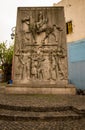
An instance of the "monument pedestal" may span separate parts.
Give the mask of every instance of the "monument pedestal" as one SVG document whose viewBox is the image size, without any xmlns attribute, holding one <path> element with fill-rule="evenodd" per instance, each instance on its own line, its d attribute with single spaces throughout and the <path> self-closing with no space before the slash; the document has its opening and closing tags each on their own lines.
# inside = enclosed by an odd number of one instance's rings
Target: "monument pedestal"
<svg viewBox="0 0 85 130">
<path fill-rule="evenodd" d="M 35 85 L 31 84 L 20 84 L 22 85 L 18 84 L 8 85 L 5 90 L 5 93 L 8 94 L 68 94 L 75 95 L 76 93 L 76 89 L 74 85 L 68 84 L 64 84 L 60 83 L 62 84 L 42 84 L 44 85 L 40 84 L 33 84 Z"/>
</svg>

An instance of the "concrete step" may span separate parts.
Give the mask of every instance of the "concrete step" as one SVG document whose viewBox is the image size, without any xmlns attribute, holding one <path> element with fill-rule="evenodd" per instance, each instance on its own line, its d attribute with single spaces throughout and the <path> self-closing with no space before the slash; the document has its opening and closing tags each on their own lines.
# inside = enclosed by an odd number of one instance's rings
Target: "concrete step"
<svg viewBox="0 0 85 130">
<path fill-rule="evenodd" d="M 36 120 L 34 121 L 39 120 L 45 120 L 45 121 L 49 120 L 47 121 L 52 120 L 66 120 L 71 119 L 73 120 L 83 118 L 85 117 L 85 113 L 84 112 L 82 113 L 78 110 L 77 109 L 70 106 L 54 107 L 32 107 L 34 106 L 30 107 L 32 106 L 28 107 L 15 106 L 4 105 L 0 104 L 0 119 L 2 120 L 17 121 L 27 121 Z"/>
<path fill-rule="evenodd" d="M 66 111 L 58 112 L 60 111 L 54 112 L 29 112 L 25 111 L 27 112 L 23 111 L 19 111 L 9 110 L 0 109 L 0 119 L 7 120 L 16 121 L 20 121 L 24 120 L 22 121 L 35 120 L 62 120 L 73 119 L 77 119 L 82 118 L 82 115 L 77 114 L 72 111 L 68 110 L 70 111 Z"/>
</svg>

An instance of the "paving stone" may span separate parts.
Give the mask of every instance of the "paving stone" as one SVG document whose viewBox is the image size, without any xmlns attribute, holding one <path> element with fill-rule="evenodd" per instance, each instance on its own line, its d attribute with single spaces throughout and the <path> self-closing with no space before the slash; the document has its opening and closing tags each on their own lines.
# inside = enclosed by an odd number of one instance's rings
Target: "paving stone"
<svg viewBox="0 0 85 130">
<path fill-rule="evenodd" d="M 44 121 L 37 121 L 39 122 L 35 121 L 21 122 L 22 121 L 15 122 L 3 121 L 5 122 L 1 121 L 0 122 L 0 130 L 16 130 L 14 129 L 21 130 L 85 130 L 85 120 L 83 119 L 79 119 L 81 120 L 76 120 L 75 122 L 71 120 L 65 121 L 60 121 L 62 122 L 58 121 L 48 121 L 50 122 Z M 81 122 L 83 123 L 80 123 Z"/>
<path fill-rule="evenodd" d="M 35 112 L 29 111 L 20 110 L 21 108 L 26 108 L 27 110 L 27 107 L 33 108 L 53 108 L 64 108 L 63 111 L 55 111 L 55 109 L 51 110 L 48 111 L 48 109 L 47 109 L 47 113 L 46 112 L 42 112 L 42 115 L 41 112 L 36 113 L 35 116 L 43 116 L 43 114 L 49 116 L 58 115 L 56 116 L 64 115 L 62 116 L 74 114 L 78 115 L 77 110 L 81 112 L 81 114 L 85 113 L 85 96 L 83 95 L 77 95 L 73 96 L 69 95 L 6 95 L 1 93 L 0 96 L 0 112 L 2 115 L 5 114 L 12 116 L 17 115 L 23 116 L 30 115 L 30 116 L 34 115 Z M 85 130 L 85 116 L 82 116 L 82 119 L 81 117 L 73 119 L 71 118 L 66 119 L 68 120 L 63 120 L 63 118 L 60 120 L 36 120 L 22 121 L 16 120 L 18 121 L 5 120 L 1 120 L 0 118 L 0 130 Z M 71 106 L 76 109 L 74 111 L 70 111 L 68 110 L 64 111 L 65 108 L 69 106 Z M 19 107 L 19 111 L 18 109 L 15 109 L 17 107 Z M 12 106 L 12 109 L 10 109 L 11 107 Z M 13 107 L 16 107 L 14 109 L 13 108 Z M 1 107 L 4 106 L 4 108 Z"/>
</svg>

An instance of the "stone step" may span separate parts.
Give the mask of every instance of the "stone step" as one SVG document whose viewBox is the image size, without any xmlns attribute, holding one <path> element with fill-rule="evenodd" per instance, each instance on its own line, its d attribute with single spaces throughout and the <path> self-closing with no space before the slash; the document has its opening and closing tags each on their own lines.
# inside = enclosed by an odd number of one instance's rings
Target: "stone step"
<svg viewBox="0 0 85 130">
<path fill-rule="evenodd" d="M 60 111 L 73 110 L 71 111 L 76 110 L 76 107 L 74 110 L 74 107 L 72 106 L 64 106 L 66 105 L 62 106 L 56 106 L 58 107 L 54 106 L 48 106 L 50 107 L 46 106 L 42 107 L 42 106 L 37 107 L 35 106 L 30 106 L 18 105 L 20 106 L 16 105 L 2 104 L 0 104 L 0 109 L 12 110 L 19 111 L 24 111 L 37 112 L 51 112 Z"/>
<path fill-rule="evenodd" d="M 21 106 L 12 106 L 0 104 L 0 119 L 2 120 L 17 121 L 22 121 L 37 120 L 59 120 L 78 119 L 85 117 L 85 113 L 82 113 L 78 111 L 72 107 L 71 106 L 55 107 L 32 107 L 34 106 L 30 107 L 32 106 L 27 107 L 23 106 L 25 107 Z"/>
<path fill-rule="evenodd" d="M 68 106 L 66 105 L 62 106 L 64 105 L 60 106 L 62 105 L 58 106 L 51 106 L 47 107 L 49 106 L 43 106 L 45 107 L 39 106 L 40 107 L 36 106 L 30 106 L 18 105 L 20 106 L 16 105 L 2 104 L 0 104 L 0 111 L 1 109 L 8 110 L 20 111 L 24 111 L 27 112 L 25 111 L 32 112 L 58 112 L 69 111 L 69 110 L 74 112 L 78 114 L 85 114 L 85 110 L 79 109 L 72 106 Z"/>
<path fill-rule="evenodd" d="M 7 120 L 15 121 L 19 120 L 23 121 L 21 120 L 25 121 L 32 120 L 58 120 L 62 119 L 60 120 L 73 119 L 77 119 L 82 117 L 82 115 L 80 115 L 70 110 L 63 111 L 49 112 L 34 112 L 22 111 L 8 110 L 4 109 L 0 109 L 0 119 Z"/>
<path fill-rule="evenodd" d="M 22 121 L 37 120 L 64 120 L 73 119 L 71 120 L 76 119 L 82 118 L 84 117 L 85 119 L 85 111 L 82 111 L 77 109 L 72 106 L 62 106 L 54 107 L 56 106 L 51 107 L 53 106 L 49 107 L 43 107 L 27 106 L 18 106 L 14 105 L 0 104 L 0 120 L 18 121 Z"/>
</svg>

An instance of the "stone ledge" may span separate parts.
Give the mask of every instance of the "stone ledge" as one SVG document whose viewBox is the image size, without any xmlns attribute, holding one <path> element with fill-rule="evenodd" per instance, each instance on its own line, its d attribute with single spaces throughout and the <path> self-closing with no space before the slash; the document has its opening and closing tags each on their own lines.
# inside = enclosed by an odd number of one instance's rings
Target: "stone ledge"
<svg viewBox="0 0 85 130">
<path fill-rule="evenodd" d="M 7 86 L 5 89 L 5 93 L 8 94 L 68 94 L 75 95 L 76 93 L 76 88 L 73 86 L 69 86 L 68 84 L 68 87 L 34 87 L 36 88 L 31 87 L 27 87 L 27 86 L 22 87 L 19 85 L 18 87 L 17 85 L 13 87 L 10 85 L 11 86 Z"/>
<path fill-rule="evenodd" d="M 49 117 L 49 115 L 46 115 L 42 113 L 38 116 L 34 115 L 36 116 L 26 116 L 22 115 L 24 116 L 14 115 L 9 115 L 5 114 L 7 115 L 4 114 L 0 115 L 0 119 L 2 120 L 13 121 L 37 121 L 35 120 L 39 121 L 39 120 L 44 121 L 48 121 L 52 120 L 50 121 L 54 120 L 58 121 L 62 120 L 66 120 L 64 121 L 69 120 L 76 120 L 80 119 L 85 118 L 85 117 L 84 117 L 81 115 L 74 114 L 72 115 L 68 114 L 70 115 L 60 115 L 62 116 L 58 115 L 54 116 L 56 115 L 52 115 L 56 113 L 51 113 Z"/>
</svg>

